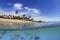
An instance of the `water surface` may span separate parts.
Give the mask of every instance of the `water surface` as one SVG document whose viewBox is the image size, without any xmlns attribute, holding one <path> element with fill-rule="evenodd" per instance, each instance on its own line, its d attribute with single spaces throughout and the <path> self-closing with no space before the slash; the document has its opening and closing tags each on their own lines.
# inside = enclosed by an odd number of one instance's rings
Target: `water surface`
<svg viewBox="0 0 60 40">
<path fill-rule="evenodd" d="M 60 22 L 46 22 L 44 23 L 27 23 L 29 24 L 25 23 L 23 24 L 19 24 L 7 23 L 0 23 L 0 29 L 27 29 L 36 28 L 40 28 L 53 27 L 58 27 L 56 26 L 60 27 Z"/>
</svg>

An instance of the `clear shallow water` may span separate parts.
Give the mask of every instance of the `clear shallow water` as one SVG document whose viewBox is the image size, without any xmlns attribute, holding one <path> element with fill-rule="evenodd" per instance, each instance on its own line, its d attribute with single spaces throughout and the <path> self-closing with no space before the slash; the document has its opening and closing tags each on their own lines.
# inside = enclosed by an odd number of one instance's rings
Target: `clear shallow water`
<svg viewBox="0 0 60 40">
<path fill-rule="evenodd" d="M 50 27 L 52 28 L 48 28 L 36 29 L 24 30 L 0 30 L 0 40 L 60 40 L 60 27 Z"/>
<path fill-rule="evenodd" d="M 0 29 L 21 29 L 27 28 L 29 30 L 0 30 L 0 40 L 60 40 L 60 23 L 59 22 L 55 23 L 56 22 L 52 23 L 40 23 L 26 24 L 5 24 L 1 23 L 0 26 L 1 28 Z M 31 28 L 36 28 L 34 29 L 29 29 Z M 5 28 L 5 27 L 6 27 L 7 28 Z M 46 28 L 47 27 L 49 28 Z M 37 29 L 38 28 L 40 29 Z"/>
<path fill-rule="evenodd" d="M 44 23 L 30 23 L 26 24 L 28 23 L 22 24 L 17 24 L 7 23 L 9 24 L 4 23 L 0 23 L 0 29 L 28 29 L 35 28 L 39 28 L 52 27 L 60 27 L 60 22 L 46 22 Z"/>
</svg>

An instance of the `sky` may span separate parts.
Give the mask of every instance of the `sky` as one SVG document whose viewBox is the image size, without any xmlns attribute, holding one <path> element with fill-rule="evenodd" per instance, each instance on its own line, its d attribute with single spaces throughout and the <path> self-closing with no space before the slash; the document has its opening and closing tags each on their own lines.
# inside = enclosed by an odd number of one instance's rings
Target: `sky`
<svg viewBox="0 0 60 40">
<path fill-rule="evenodd" d="M 5 14 L 10 15 L 14 15 L 16 10 L 18 10 L 19 14 L 18 12 L 18 15 L 21 16 L 24 14 L 26 14 L 28 16 L 33 16 L 31 17 L 35 19 L 33 20 L 37 20 L 48 21 L 60 21 L 60 0 L 0 0 L 0 15 Z"/>
</svg>

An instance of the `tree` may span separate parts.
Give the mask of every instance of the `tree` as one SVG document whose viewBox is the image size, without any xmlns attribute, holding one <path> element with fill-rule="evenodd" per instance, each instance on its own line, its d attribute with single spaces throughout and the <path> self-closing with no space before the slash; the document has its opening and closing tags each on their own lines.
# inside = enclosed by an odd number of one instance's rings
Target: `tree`
<svg viewBox="0 0 60 40">
<path fill-rule="evenodd" d="M 24 13 L 22 16 L 22 17 L 24 21 L 26 15 Z"/>
<path fill-rule="evenodd" d="M 18 14 L 18 11 L 16 11 L 16 14 Z"/>
<path fill-rule="evenodd" d="M 27 17 L 30 19 L 31 17 L 32 16 Z"/>
<path fill-rule="evenodd" d="M 23 16 L 22 14 L 23 18 L 27 15 L 23 14 Z"/>
</svg>

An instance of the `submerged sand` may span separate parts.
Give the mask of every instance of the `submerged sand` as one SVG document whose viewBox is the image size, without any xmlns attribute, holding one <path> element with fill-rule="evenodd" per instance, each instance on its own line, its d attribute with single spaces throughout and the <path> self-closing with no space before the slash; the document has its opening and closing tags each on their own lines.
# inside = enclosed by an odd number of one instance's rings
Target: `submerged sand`
<svg viewBox="0 0 60 40">
<path fill-rule="evenodd" d="M 0 18 L 0 23 L 33 23 L 30 21 L 26 21 L 22 20 L 12 19 L 8 19 Z"/>
</svg>

